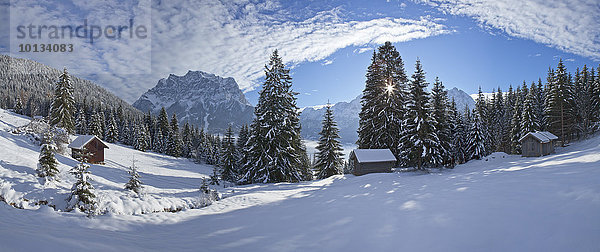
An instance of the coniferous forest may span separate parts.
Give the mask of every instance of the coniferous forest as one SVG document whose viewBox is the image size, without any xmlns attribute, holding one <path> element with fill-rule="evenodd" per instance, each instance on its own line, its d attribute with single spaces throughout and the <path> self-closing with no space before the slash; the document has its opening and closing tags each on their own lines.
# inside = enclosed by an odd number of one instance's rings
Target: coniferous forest
<svg viewBox="0 0 600 252">
<path fill-rule="evenodd" d="M 516 87 L 510 86 L 507 91 L 496 89 L 485 96 L 480 87 L 475 109 L 457 108 L 454 101 L 448 99 L 443 83 L 437 77 L 429 90 L 424 68 L 418 59 L 415 64 L 415 71 L 409 79 L 404 69 L 403 59 L 389 41 L 373 53 L 372 61 L 368 68 L 366 85 L 363 93 L 358 142 L 359 148 L 389 148 L 397 157 L 399 167 L 413 167 L 420 169 L 439 167 L 449 167 L 466 162 L 472 159 L 480 159 L 494 152 L 503 152 L 513 154 L 521 154 L 519 139 L 527 133 L 534 131 L 548 131 L 559 137 L 559 144 L 564 146 L 573 141 L 584 139 L 600 129 L 600 66 L 596 69 L 585 66 L 576 69 L 574 73 L 568 72 L 561 59 L 556 68 L 550 67 L 544 83 L 541 78 L 529 84 L 525 81 Z"/>
<path fill-rule="evenodd" d="M 486 94 L 479 90 L 475 109 L 458 108 L 453 100 L 449 100 L 443 82 L 436 77 L 432 85 L 428 84 L 425 68 L 418 58 L 415 63 L 415 71 L 409 75 L 404 68 L 404 61 L 394 46 L 387 42 L 375 51 L 366 72 L 366 81 L 363 93 L 357 144 L 359 148 L 390 149 L 398 160 L 397 167 L 413 167 L 418 170 L 432 168 L 453 167 L 473 159 L 481 159 L 493 152 L 520 154 L 519 139 L 529 131 L 548 131 L 558 136 L 560 145 L 586 138 L 600 129 L 600 68 L 589 68 L 585 65 L 569 73 L 561 60 L 556 67 L 550 67 L 544 79 L 509 87 L 506 91 L 497 88 Z M 56 77 L 50 69 L 30 80 L 25 76 L 2 76 L 13 84 L 3 87 L 0 105 L 21 114 L 46 117 L 51 124 L 72 133 L 95 135 L 108 142 L 129 145 L 140 151 L 152 151 L 178 157 L 188 158 L 214 166 L 212 184 L 223 180 L 243 184 L 253 183 L 292 182 L 322 178 L 350 171 L 344 165 L 336 122 L 330 109 L 326 110 L 315 161 L 311 163 L 300 135 L 299 109 L 289 72 L 276 50 L 265 68 L 265 77 L 252 124 L 236 129 L 229 128 L 224 136 L 208 133 L 194 125 L 178 122 L 175 114 L 169 115 L 163 107 L 158 115 L 144 114 L 118 102 L 105 102 L 83 96 L 87 86 L 79 84 L 74 88 L 73 81 L 66 69 Z M 41 91 L 28 81 L 35 81 L 40 78 L 57 81 L 52 91 Z"/>
</svg>

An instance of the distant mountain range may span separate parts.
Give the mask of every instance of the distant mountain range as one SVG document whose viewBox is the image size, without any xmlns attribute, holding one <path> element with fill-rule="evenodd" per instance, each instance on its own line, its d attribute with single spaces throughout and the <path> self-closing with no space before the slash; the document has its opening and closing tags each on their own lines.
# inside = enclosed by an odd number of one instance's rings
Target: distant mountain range
<svg viewBox="0 0 600 252">
<path fill-rule="evenodd" d="M 180 122 L 189 122 L 214 133 L 223 133 L 230 123 L 236 128 L 242 125 L 252 123 L 254 107 L 249 103 L 233 78 L 225 78 L 201 71 L 190 71 L 183 76 L 171 75 L 158 81 L 157 85 L 142 95 L 132 106 L 144 112 L 150 111 L 156 115 L 163 106 L 169 114 L 176 113 Z M 332 109 L 339 128 L 342 143 L 349 144 L 355 143 L 358 136 L 357 131 L 358 127 L 361 95 L 349 102 L 339 102 L 332 105 Z M 321 122 L 326 106 L 312 106 L 301 109 L 300 121 L 302 126 L 301 134 L 304 139 L 317 140 L 321 129 Z M 461 90 L 455 88 L 448 90 L 449 100 L 454 97 L 458 110 L 462 112 L 465 106 L 474 109 L 475 102 L 468 94 Z"/>
<path fill-rule="evenodd" d="M 359 113 L 361 109 L 360 98 L 361 100 L 362 95 L 360 95 L 349 102 L 339 102 L 331 106 L 333 111 L 334 117 L 340 131 L 340 135 L 342 143 L 355 143 L 358 137 L 357 131 L 359 123 Z M 325 110 L 325 106 L 317 106 L 313 107 L 307 107 L 303 109 L 300 118 L 302 129 L 301 134 L 304 139 L 313 140 L 318 140 L 320 131 L 322 126 L 322 121 Z"/>
<path fill-rule="evenodd" d="M 180 123 L 187 122 L 194 124 L 213 133 L 221 133 L 225 131 L 230 123 L 235 129 L 244 124 L 252 123 L 254 108 L 246 99 L 235 80 L 231 78 L 224 78 L 208 73 L 200 71 L 189 71 L 184 76 L 171 75 L 158 81 L 157 85 L 143 94 L 133 105 L 140 111 L 158 114 L 163 106 L 169 114 L 175 113 Z"/>
<path fill-rule="evenodd" d="M 362 95 L 360 95 L 349 102 L 338 102 L 332 106 L 334 117 L 338 124 L 340 131 L 340 135 L 342 143 L 355 143 L 358 138 L 357 130 L 359 125 L 359 113 L 361 109 L 360 98 L 361 100 Z M 324 106 L 316 106 L 314 107 L 308 107 L 304 108 L 301 114 L 300 119 L 302 127 L 302 137 L 311 140 L 317 140 L 319 136 L 318 134 L 321 129 L 321 123 L 325 108 Z M 472 109 L 475 107 L 475 102 L 467 93 L 457 88 L 448 90 L 448 95 L 450 102 L 453 97 L 460 113 L 464 111 L 465 105 Z"/>
<path fill-rule="evenodd" d="M 471 95 L 470 95 L 463 91 L 455 87 L 449 90 L 448 91 L 448 95 L 449 101 L 451 101 L 453 97 L 454 98 L 456 105 L 457 110 L 461 112 L 464 112 L 465 106 L 469 107 L 470 111 L 471 110 L 475 108 L 475 102 Z"/>
</svg>

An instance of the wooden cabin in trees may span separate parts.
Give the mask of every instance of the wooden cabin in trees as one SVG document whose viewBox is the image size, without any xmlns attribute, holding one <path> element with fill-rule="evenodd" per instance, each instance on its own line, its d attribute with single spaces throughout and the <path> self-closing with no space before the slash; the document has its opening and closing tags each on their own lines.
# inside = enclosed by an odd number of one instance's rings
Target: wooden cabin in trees
<svg viewBox="0 0 600 252">
<path fill-rule="evenodd" d="M 97 137 L 93 135 L 80 135 L 67 146 L 72 149 L 72 157 L 78 160 L 82 157 L 86 157 L 88 163 L 104 163 L 104 149 L 109 147 Z"/>
<path fill-rule="evenodd" d="M 554 141 L 558 139 L 558 137 L 551 133 L 546 131 L 529 132 L 519 139 L 522 151 L 522 156 L 527 157 L 537 157 L 547 155 L 554 152 Z"/>
<path fill-rule="evenodd" d="M 391 172 L 391 169 L 395 164 L 397 160 L 393 154 L 389 149 L 355 149 L 350 153 L 350 157 L 349 164 L 352 169 L 352 173 L 355 175 L 362 175 L 370 173 L 387 173 Z"/>
</svg>

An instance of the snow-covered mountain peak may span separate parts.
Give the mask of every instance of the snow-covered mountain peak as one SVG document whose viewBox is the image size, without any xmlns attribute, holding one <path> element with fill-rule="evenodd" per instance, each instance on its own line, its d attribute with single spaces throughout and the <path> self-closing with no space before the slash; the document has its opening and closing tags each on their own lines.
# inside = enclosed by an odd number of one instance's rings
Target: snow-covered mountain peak
<svg viewBox="0 0 600 252">
<path fill-rule="evenodd" d="M 470 109 L 474 109 L 475 107 L 475 102 L 473 98 L 468 94 L 462 90 L 459 89 L 455 87 L 453 88 L 448 90 L 448 98 L 450 103 L 454 97 L 454 99 L 456 106 L 457 110 L 463 112 L 466 106 Z"/>
<path fill-rule="evenodd" d="M 171 74 L 166 78 L 160 79 L 155 87 L 149 90 L 140 97 L 133 105 L 137 108 L 145 112 L 149 111 L 153 113 L 158 113 L 163 106 L 169 114 L 176 113 L 178 118 L 181 122 L 187 121 L 214 132 L 220 132 L 227 128 L 230 122 L 234 127 L 251 122 L 252 117 L 253 107 L 247 100 L 234 79 L 230 77 L 224 78 L 211 73 L 190 70 L 185 75 L 181 76 Z"/>
</svg>

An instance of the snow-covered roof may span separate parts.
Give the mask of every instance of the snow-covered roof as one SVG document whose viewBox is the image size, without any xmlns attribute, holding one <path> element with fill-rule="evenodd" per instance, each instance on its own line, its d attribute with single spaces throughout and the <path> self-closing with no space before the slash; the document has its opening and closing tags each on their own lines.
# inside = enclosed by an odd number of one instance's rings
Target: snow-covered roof
<svg viewBox="0 0 600 252">
<path fill-rule="evenodd" d="M 109 147 L 98 138 L 94 135 L 81 135 L 74 139 L 68 146 L 68 148 L 81 150 L 86 145 L 95 138 L 103 144 L 107 148 Z"/>
<path fill-rule="evenodd" d="M 520 142 L 530 135 L 538 140 L 542 143 L 547 143 L 553 140 L 557 140 L 559 138 L 558 137 L 551 133 L 547 131 L 537 131 L 535 132 L 529 132 L 519 139 L 519 143 Z"/>
<path fill-rule="evenodd" d="M 354 149 L 353 152 L 357 159 L 359 163 L 381 162 L 396 161 L 396 159 L 392 152 L 388 149 Z"/>
</svg>

